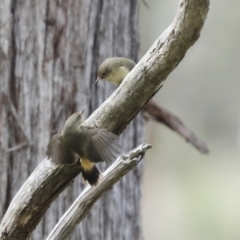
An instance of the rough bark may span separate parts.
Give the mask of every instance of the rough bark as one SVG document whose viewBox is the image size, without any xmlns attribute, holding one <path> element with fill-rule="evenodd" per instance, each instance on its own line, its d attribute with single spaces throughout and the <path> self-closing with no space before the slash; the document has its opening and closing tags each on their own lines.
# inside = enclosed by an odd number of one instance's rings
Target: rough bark
<svg viewBox="0 0 240 240">
<path fill-rule="evenodd" d="M 181 0 L 179 10 L 173 23 L 155 43 L 152 47 L 132 71 L 128 75 L 118 89 L 87 119 L 86 124 L 106 127 L 115 132 L 121 132 L 159 88 L 160 84 L 177 65 L 181 60 L 189 47 L 196 41 L 198 37 L 207 14 L 209 1 L 205 0 Z M 131 176 L 129 173 L 122 183 L 121 188 L 114 188 L 112 192 L 98 202 L 88 217 L 88 225 L 80 225 L 80 232 L 76 231 L 72 239 L 78 239 L 82 237 L 84 239 L 141 239 L 141 234 L 139 212 L 139 187 L 135 188 L 139 183 L 141 171 L 137 170 Z M 132 128 L 126 132 L 132 137 L 134 144 L 139 140 L 134 133 L 140 129 L 136 123 Z M 41 98 L 46 98 L 41 104 L 47 104 L 49 99 L 47 92 L 44 92 L 42 87 Z M 76 103 L 76 92 L 72 91 L 72 95 L 65 95 L 65 90 L 60 97 L 72 96 Z M 52 218 L 47 214 L 48 223 L 43 230 L 46 231 L 46 226 L 51 228 Z M 63 69 L 65 65 L 63 65 L 57 78 L 65 77 Z M 13 236 L 17 234 L 26 234 L 22 229 L 18 229 Z M 58 114 L 56 114 L 54 120 L 59 119 L 59 115 L 68 110 L 64 109 Z M 93 55 L 90 62 L 86 57 L 86 69 L 93 60 Z M 59 99 L 52 98 L 53 106 L 55 102 L 59 103 Z M 90 108 L 95 105 L 89 98 Z M 57 214 L 64 208 L 64 204 L 58 209 Z M 92 89 L 96 88 L 93 84 L 87 86 Z M 78 88 L 77 85 L 73 85 L 72 90 Z M 43 127 L 47 125 L 42 122 L 39 125 Z M 131 142 L 126 141 L 125 144 L 130 146 Z M 96 53 L 102 53 L 100 47 Z M 101 91 L 109 91 L 107 87 Z M 65 105 L 63 100 L 63 106 L 73 106 L 71 105 Z M 102 34 L 98 33 L 97 39 Z M 53 216 L 58 219 L 58 214 Z M 135 41 L 131 38 L 131 44 Z M 18 159 L 24 159 L 25 155 Z M 41 151 L 41 144 L 38 150 Z M 94 57 L 98 55 L 94 52 Z M 40 132 L 40 136 L 45 134 Z M 35 203 L 33 199 L 31 204 Z M 91 76 L 87 76 L 87 80 Z M 146 89 L 146 81 L 148 86 Z M 101 30 L 101 27 L 96 28 Z M 87 94 L 88 98 L 91 95 Z M 118 218 L 115 216 L 122 216 Z M 51 66 L 47 66 L 51 69 Z"/>
<path fill-rule="evenodd" d="M 66 118 L 75 111 L 85 108 L 86 115 L 90 114 L 111 93 L 112 88 L 108 86 L 96 89 L 95 83 L 97 66 L 107 57 L 120 55 L 131 58 L 137 61 L 138 52 L 137 13 L 137 0 L 104 1 L 94 0 L 55 1 L 43 0 L 36 1 L 2 0 L 0 10 L 0 84 L 1 88 L 0 117 L 1 148 L 0 161 L 0 207 L 0 219 L 4 215 L 11 200 L 30 174 L 45 156 L 45 149 L 51 135 L 61 129 Z M 119 183 L 96 204 L 87 218 L 76 230 L 71 239 L 131 239 L 132 237 L 141 238 L 139 210 L 140 194 L 140 187 L 142 167 L 140 163 L 137 168 Z M 52 205 L 32 236 L 32 239 L 44 239 L 53 228 L 58 220 L 82 190 L 83 185 L 79 177 Z M 141 115 L 129 127 L 123 138 L 123 149 L 128 150 L 134 147 L 142 141 L 143 133 Z M 7 104 L 8 98 L 15 111 L 15 116 Z M 121 232 L 119 228 L 126 228 L 126 232 Z M 128 215 L 132 216 L 129 221 L 125 221 Z M 132 188 L 136 182 L 138 183 L 133 192 Z M 66 183 L 64 187 L 60 186 L 62 190 L 70 183 Z M 102 169 L 106 169 L 106 165 L 102 165 Z M 114 207 L 115 215 L 111 214 Z M 19 232 L 19 236 L 26 233 Z M 26 136 L 29 141 L 26 145 Z M 135 204 L 133 208 L 128 207 Z M 49 204 L 53 199 L 48 200 Z"/>
</svg>

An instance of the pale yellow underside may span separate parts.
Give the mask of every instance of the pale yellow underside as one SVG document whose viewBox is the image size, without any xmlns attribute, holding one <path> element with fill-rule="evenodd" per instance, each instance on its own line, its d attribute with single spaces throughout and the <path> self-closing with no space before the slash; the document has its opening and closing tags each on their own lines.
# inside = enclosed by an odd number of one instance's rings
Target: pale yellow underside
<svg viewBox="0 0 240 240">
<path fill-rule="evenodd" d="M 129 72 L 129 69 L 123 66 L 119 67 L 114 73 L 115 74 L 111 74 L 105 79 L 117 85 L 119 85 L 121 82 Z"/>
<path fill-rule="evenodd" d="M 82 168 L 86 171 L 91 171 L 94 165 L 94 163 L 93 163 L 86 158 L 81 158 L 81 164 Z"/>
</svg>

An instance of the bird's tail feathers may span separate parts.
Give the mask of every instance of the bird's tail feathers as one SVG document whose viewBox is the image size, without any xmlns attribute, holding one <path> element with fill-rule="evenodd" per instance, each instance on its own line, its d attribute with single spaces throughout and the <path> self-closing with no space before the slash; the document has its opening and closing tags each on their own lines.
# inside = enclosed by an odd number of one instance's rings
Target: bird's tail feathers
<svg viewBox="0 0 240 240">
<path fill-rule="evenodd" d="M 98 184 L 101 178 L 101 173 L 95 165 L 95 164 L 90 161 L 89 160 L 85 158 L 81 158 L 81 162 L 82 174 L 84 180 L 89 182 L 89 183 L 91 186 L 96 185 Z"/>
</svg>

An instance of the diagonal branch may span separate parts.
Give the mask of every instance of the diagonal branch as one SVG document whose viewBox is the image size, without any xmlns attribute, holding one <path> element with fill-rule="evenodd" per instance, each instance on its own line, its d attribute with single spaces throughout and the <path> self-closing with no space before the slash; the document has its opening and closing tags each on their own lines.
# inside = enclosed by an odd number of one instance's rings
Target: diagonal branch
<svg viewBox="0 0 240 240">
<path fill-rule="evenodd" d="M 92 188 L 88 185 L 85 189 L 75 201 L 66 213 L 62 217 L 58 223 L 49 235 L 47 240 L 64 240 L 74 229 L 79 222 L 84 219 L 84 218 L 90 210 L 95 202 L 121 178 L 125 175 L 139 163 L 142 159 L 145 153 L 152 146 L 148 144 L 141 144 L 141 145 L 129 152 L 127 155 L 121 156 L 103 173 L 103 177 L 100 184 Z"/>
<path fill-rule="evenodd" d="M 114 133 L 121 133 L 129 122 L 133 119 L 140 110 L 153 96 L 159 89 L 162 83 L 175 68 L 183 58 L 189 48 L 195 43 L 198 38 L 208 12 L 209 0 L 181 0 L 180 2 L 178 11 L 173 22 L 155 42 L 148 51 L 136 65 L 127 75 L 119 86 L 107 100 L 86 120 L 88 124 L 93 125 L 94 121 L 96 122 L 98 126 L 102 126 L 110 130 L 114 129 Z"/>
<path fill-rule="evenodd" d="M 188 142 L 192 144 L 196 149 L 205 154 L 209 153 L 209 150 L 206 144 L 197 138 L 197 136 L 188 128 L 184 124 L 178 117 L 167 110 L 159 106 L 154 102 L 153 101 L 149 101 L 143 108 L 153 119 L 165 125 L 171 129 L 176 132 L 181 136 Z"/>
<path fill-rule="evenodd" d="M 178 11 L 173 22 L 170 26 L 156 41 L 147 53 L 127 76 L 120 86 L 115 91 L 86 121 L 86 125 L 93 126 L 96 124 L 109 130 L 116 133 L 120 133 L 125 129 L 127 124 L 132 120 L 146 103 L 158 90 L 161 84 L 182 59 L 189 47 L 193 45 L 198 38 L 208 12 L 209 0 L 181 0 L 179 6 Z M 80 172 L 80 168 L 72 166 L 57 167 L 46 160 L 44 160 L 31 175 L 26 181 L 12 201 L 4 217 L 0 226 L 0 239 L 24 239 L 28 238 L 51 203 L 58 195 L 74 178 Z"/>
<path fill-rule="evenodd" d="M 20 117 L 19 116 L 10 98 L 7 94 L 3 92 L 2 95 L 3 98 L 6 103 L 6 105 L 9 109 L 9 110 L 13 117 L 16 123 L 16 124 L 20 129 L 24 137 L 24 141 L 18 144 L 17 145 L 10 148 L 6 149 L 6 152 L 10 152 L 18 150 L 22 148 L 23 147 L 30 145 L 31 143 L 28 137 L 23 124 Z"/>
</svg>

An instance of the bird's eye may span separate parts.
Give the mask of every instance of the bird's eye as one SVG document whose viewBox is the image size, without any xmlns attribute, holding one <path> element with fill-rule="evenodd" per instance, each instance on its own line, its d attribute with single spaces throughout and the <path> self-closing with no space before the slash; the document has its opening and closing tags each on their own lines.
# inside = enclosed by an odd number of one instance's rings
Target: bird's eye
<svg viewBox="0 0 240 240">
<path fill-rule="evenodd" d="M 78 115 L 77 120 L 80 120 L 81 119 L 81 115 Z"/>
<path fill-rule="evenodd" d="M 109 75 L 110 71 L 110 69 L 105 69 L 105 70 L 102 74 L 102 78 L 104 78 Z"/>
</svg>

